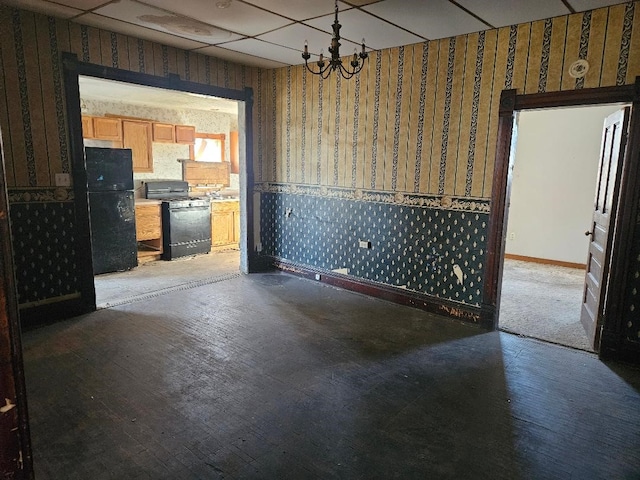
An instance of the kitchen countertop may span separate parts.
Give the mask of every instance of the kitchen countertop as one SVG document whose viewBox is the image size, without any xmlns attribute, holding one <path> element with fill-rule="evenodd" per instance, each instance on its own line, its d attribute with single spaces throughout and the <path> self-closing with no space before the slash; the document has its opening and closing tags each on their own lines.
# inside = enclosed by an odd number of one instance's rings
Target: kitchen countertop
<svg viewBox="0 0 640 480">
<path fill-rule="evenodd" d="M 157 205 L 162 203 L 163 199 L 155 199 L 135 198 L 135 205 Z M 218 198 L 210 197 L 211 202 L 239 202 L 239 198 Z M 207 198 L 202 196 L 192 198 Z"/>
<path fill-rule="evenodd" d="M 158 199 L 154 199 L 136 198 L 133 202 L 137 205 L 157 205 L 161 204 L 162 200 Z"/>
</svg>

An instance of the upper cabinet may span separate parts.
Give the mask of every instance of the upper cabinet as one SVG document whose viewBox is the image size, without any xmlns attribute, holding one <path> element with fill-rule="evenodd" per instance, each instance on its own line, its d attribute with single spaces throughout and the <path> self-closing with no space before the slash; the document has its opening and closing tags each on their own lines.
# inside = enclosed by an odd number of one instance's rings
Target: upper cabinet
<svg viewBox="0 0 640 480">
<path fill-rule="evenodd" d="M 94 137 L 92 138 L 103 140 L 108 140 L 116 142 L 121 142 L 123 138 L 122 125 L 120 118 L 102 117 L 92 117 L 93 129 Z"/>
<path fill-rule="evenodd" d="M 133 171 L 141 173 L 153 173 L 153 165 L 152 142 L 194 145 L 195 141 L 196 130 L 194 126 L 180 125 L 158 122 L 148 119 L 105 114 L 105 116 L 82 115 L 82 131 L 84 139 L 103 140 L 110 141 L 112 146 L 116 148 L 128 148 L 132 150 L 133 164 Z"/>
<path fill-rule="evenodd" d="M 152 135 L 151 132 L 151 123 L 142 121 L 128 120 L 122 120 L 123 142 L 123 147 L 132 149 L 133 172 L 153 172 L 153 162 L 151 146 Z"/>
<path fill-rule="evenodd" d="M 95 137 L 93 125 L 93 117 L 89 116 L 84 116 L 83 114 L 82 119 L 82 126 L 83 138 L 93 139 Z"/>
<path fill-rule="evenodd" d="M 189 144 L 195 144 L 195 135 L 196 131 L 195 126 L 177 125 L 175 127 L 175 139 L 176 143 Z"/>
<path fill-rule="evenodd" d="M 170 143 L 175 143 L 175 129 L 173 124 L 169 124 L 153 122 L 152 127 L 152 132 L 153 142 Z"/>
</svg>

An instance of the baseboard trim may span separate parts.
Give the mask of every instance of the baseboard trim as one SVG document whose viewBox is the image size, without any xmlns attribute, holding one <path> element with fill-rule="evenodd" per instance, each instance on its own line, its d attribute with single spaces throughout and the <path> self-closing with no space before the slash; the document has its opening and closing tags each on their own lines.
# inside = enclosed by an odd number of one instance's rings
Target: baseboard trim
<svg viewBox="0 0 640 480">
<path fill-rule="evenodd" d="M 505 254 L 503 258 L 508 259 L 517 260 L 534 263 L 553 265 L 570 268 L 582 269 L 586 269 L 586 264 L 568 262 L 556 260 L 533 257 L 511 254 Z"/>
<path fill-rule="evenodd" d="M 19 309 L 21 328 L 26 330 L 50 324 L 94 311 L 96 305 L 90 305 L 81 298 L 74 298 L 52 303 L 48 303 Z"/>
<path fill-rule="evenodd" d="M 627 363 L 636 365 L 640 365 L 640 343 L 628 341 L 621 337 L 619 333 L 603 331 L 601 338 L 599 353 L 600 360 L 611 361 Z"/>
<path fill-rule="evenodd" d="M 373 297 L 416 308 L 432 313 L 449 317 L 479 326 L 490 331 L 491 327 L 482 321 L 480 307 L 466 306 L 427 295 L 402 290 L 397 288 L 360 279 L 325 270 L 316 269 L 275 257 L 269 257 L 273 266 L 277 269 L 291 274 Z"/>
</svg>

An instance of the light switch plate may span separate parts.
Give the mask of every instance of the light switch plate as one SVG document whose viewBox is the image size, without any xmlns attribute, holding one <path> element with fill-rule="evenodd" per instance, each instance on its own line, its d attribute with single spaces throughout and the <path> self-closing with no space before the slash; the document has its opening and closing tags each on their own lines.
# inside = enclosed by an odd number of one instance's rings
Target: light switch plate
<svg viewBox="0 0 640 480">
<path fill-rule="evenodd" d="M 55 185 L 59 187 L 69 187 L 70 185 L 70 177 L 69 173 L 56 173 L 55 176 Z"/>
</svg>

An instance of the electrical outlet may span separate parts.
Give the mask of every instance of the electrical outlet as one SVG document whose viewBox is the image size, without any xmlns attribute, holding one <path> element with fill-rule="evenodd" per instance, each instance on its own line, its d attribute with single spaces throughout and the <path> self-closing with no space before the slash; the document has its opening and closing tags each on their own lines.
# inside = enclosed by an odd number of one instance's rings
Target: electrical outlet
<svg viewBox="0 0 640 480">
<path fill-rule="evenodd" d="M 55 176 L 55 185 L 59 187 L 69 187 L 70 185 L 70 174 L 68 173 L 56 173 Z"/>
<path fill-rule="evenodd" d="M 372 242 L 368 241 L 359 240 L 358 246 L 361 248 L 370 249 L 371 247 L 371 243 Z"/>
<path fill-rule="evenodd" d="M 261 242 L 258 242 L 255 247 L 256 251 L 256 252 L 260 253 L 262 250 L 263 249 L 262 244 Z"/>
<path fill-rule="evenodd" d="M 317 273 L 315 275 L 315 280 L 320 281 L 321 279 L 321 275 Z"/>
<path fill-rule="evenodd" d="M 515 232 L 511 232 L 509 235 L 509 239 L 511 240 L 515 240 L 516 234 L 515 236 Z"/>
</svg>

